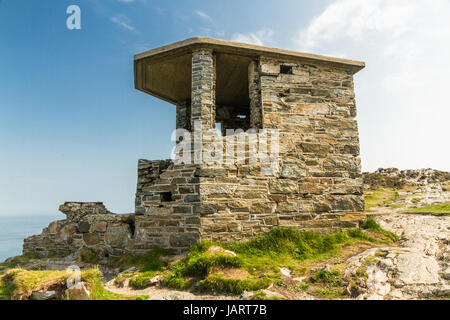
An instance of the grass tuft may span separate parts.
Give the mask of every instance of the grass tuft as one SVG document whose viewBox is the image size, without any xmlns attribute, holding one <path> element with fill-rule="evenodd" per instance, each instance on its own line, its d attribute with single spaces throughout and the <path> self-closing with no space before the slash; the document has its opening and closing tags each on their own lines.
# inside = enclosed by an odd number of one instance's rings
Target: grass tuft
<svg viewBox="0 0 450 320">
<path fill-rule="evenodd" d="M 196 287 L 199 291 L 203 291 L 219 293 L 228 293 L 236 295 L 242 294 L 245 291 L 254 291 L 264 289 L 270 285 L 271 281 L 269 278 L 253 279 L 252 278 L 243 280 L 235 279 L 231 279 L 225 278 L 220 275 L 209 275 L 204 279 L 198 282 Z"/>
<path fill-rule="evenodd" d="M 170 250 L 159 248 L 154 248 L 146 253 L 142 255 L 136 255 L 126 254 L 119 257 L 113 257 L 110 262 L 110 266 L 114 268 L 118 268 L 122 271 L 132 267 L 136 267 L 138 271 L 142 272 L 155 271 L 159 271 L 163 269 L 166 264 L 161 261 L 161 257 L 166 256 L 172 256 L 173 254 Z"/>
<path fill-rule="evenodd" d="M 99 258 L 98 257 L 97 255 L 92 249 L 88 248 L 83 248 L 80 252 L 80 260 L 83 262 L 93 264 L 97 262 Z"/>
<path fill-rule="evenodd" d="M 394 242 L 399 241 L 400 237 L 392 232 L 386 230 L 381 227 L 372 217 L 368 217 L 365 225 L 364 228 L 372 232 L 383 235 L 390 239 L 390 240 Z"/>
<path fill-rule="evenodd" d="M 417 208 L 411 209 L 404 211 L 407 213 L 427 213 L 439 215 L 449 215 L 450 213 L 450 202 L 438 205 L 425 206 Z"/>
</svg>

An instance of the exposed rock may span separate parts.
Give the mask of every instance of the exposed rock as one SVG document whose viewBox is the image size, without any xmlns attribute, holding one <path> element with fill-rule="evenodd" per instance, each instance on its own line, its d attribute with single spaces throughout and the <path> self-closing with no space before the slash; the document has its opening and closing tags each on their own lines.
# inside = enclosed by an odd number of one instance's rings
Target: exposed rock
<svg viewBox="0 0 450 320">
<path fill-rule="evenodd" d="M 289 278 L 291 277 L 291 273 L 290 269 L 283 267 L 278 268 L 280 269 L 280 271 L 285 277 L 289 277 Z"/>
<path fill-rule="evenodd" d="M 57 298 L 57 292 L 55 291 L 49 291 L 39 290 L 41 291 L 34 292 L 31 294 L 30 299 L 33 300 L 52 300 Z"/>
<path fill-rule="evenodd" d="M 384 228 L 402 235 L 401 247 L 395 247 L 373 248 L 351 258 L 347 262 L 348 266 L 345 272 L 345 277 L 354 276 L 358 270 L 368 258 L 373 262 L 367 266 L 367 290 L 356 293 L 359 299 L 384 299 L 388 297 L 394 299 L 419 299 L 448 296 L 449 281 L 446 277 L 447 271 L 447 264 L 440 259 L 443 250 L 447 249 L 446 243 L 450 237 L 450 219 L 443 217 L 425 216 L 402 214 L 391 214 L 377 217 L 377 221 Z"/>
<path fill-rule="evenodd" d="M 87 222 L 81 222 L 79 225 L 79 231 L 82 233 L 88 233 L 90 229 L 90 224 Z"/>
<path fill-rule="evenodd" d="M 114 226 L 109 226 L 106 231 L 105 236 L 105 243 L 110 246 L 114 248 L 125 248 L 128 246 L 129 242 L 131 239 L 131 232 L 129 226 L 125 224 Z"/>
<path fill-rule="evenodd" d="M 147 287 L 158 285 L 164 278 L 164 276 L 162 275 L 156 275 L 156 276 L 148 280 L 144 283 L 144 286 Z"/>
<path fill-rule="evenodd" d="M 171 292 L 161 297 L 161 300 L 195 300 L 195 295 L 189 292 L 185 292 L 178 291 L 174 292 Z"/>
<path fill-rule="evenodd" d="M 135 273 L 137 270 L 137 268 L 133 266 L 134 267 L 131 267 L 127 269 L 120 273 L 122 274 L 126 274 Z"/>
<path fill-rule="evenodd" d="M 243 300 L 251 300 L 252 298 L 255 294 L 252 292 L 245 291 L 241 294 L 240 298 Z"/>
<path fill-rule="evenodd" d="M 436 289 L 433 293 L 438 297 L 450 297 L 450 287 L 449 285 L 445 285 L 444 287 Z"/>
<path fill-rule="evenodd" d="M 444 279 L 449 280 L 450 280 L 450 267 L 448 267 L 443 273 L 442 275 Z"/>
<path fill-rule="evenodd" d="M 233 252 L 228 250 L 223 249 L 222 247 L 213 245 L 214 246 L 209 247 L 208 252 L 212 254 L 221 254 L 235 257 L 236 255 L 237 254 Z"/>
<path fill-rule="evenodd" d="M 393 187 L 400 188 L 406 185 L 419 185 L 426 186 L 432 184 L 441 183 L 450 180 L 450 173 L 432 169 L 402 170 L 394 168 L 390 168 L 386 169 L 379 169 L 372 173 L 363 172 L 364 182 L 367 188 L 376 189 L 379 187 L 387 187 L 391 188 Z"/>
<path fill-rule="evenodd" d="M 435 258 L 435 257 L 426 256 L 421 252 L 406 252 L 408 253 L 399 254 L 397 258 L 398 280 L 402 282 L 406 285 L 423 284 L 437 284 L 439 281 L 439 266 Z"/>
<path fill-rule="evenodd" d="M 108 223 L 106 222 L 108 221 L 94 221 L 91 227 L 90 232 L 98 232 L 102 233 L 106 232 Z"/>
</svg>

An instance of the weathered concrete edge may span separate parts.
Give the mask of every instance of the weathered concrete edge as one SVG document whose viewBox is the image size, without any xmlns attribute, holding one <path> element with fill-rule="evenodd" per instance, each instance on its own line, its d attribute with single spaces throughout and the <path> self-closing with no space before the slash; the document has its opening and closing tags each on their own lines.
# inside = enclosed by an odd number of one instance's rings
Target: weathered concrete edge
<svg viewBox="0 0 450 320">
<path fill-rule="evenodd" d="M 137 54 L 134 57 L 135 62 L 148 58 L 153 57 L 171 52 L 187 50 L 198 45 L 207 45 L 213 48 L 217 48 L 223 50 L 245 55 L 254 54 L 256 55 L 261 54 L 272 55 L 270 56 L 289 57 L 295 59 L 300 59 L 338 64 L 342 66 L 350 69 L 355 73 L 361 70 L 365 67 L 365 63 L 361 61 L 352 60 L 307 53 L 256 45 L 236 42 L 211 38 L 199 37 L 194 37 L 180 41 Z"/>
</svg>

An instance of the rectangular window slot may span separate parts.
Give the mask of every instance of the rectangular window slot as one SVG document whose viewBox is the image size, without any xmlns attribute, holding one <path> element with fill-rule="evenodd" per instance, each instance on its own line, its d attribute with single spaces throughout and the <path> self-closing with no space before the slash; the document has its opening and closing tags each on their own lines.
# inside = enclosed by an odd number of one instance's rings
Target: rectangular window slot
<svg viewBox="0 0 450 320">
<path fill-rule="evenodd" d="M 293 74 L 293 70 L 292 66 L 281 65 L 280 68 L 280 73 L 283 74 Z"/>
<path fill-rule="evenodd" d="M 160 192 L 161 202 L 172 202 L 173 200 L 172 196 L 172 192 L 162 192 L 161 194 Z"/>
</svg>

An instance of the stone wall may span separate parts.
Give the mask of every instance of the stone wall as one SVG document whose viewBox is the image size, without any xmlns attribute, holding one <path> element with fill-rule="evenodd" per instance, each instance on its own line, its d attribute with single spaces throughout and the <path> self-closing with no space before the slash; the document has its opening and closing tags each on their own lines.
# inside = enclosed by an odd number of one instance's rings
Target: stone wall
<svg viewBox="0 0 450 320">
<path fill-rule="evenodd" d="M 207 173 L 200 181 L 201 211 L 201 238 L 224 241 L 245 239 L 267 231 L 276 226 L 287 226 L 319 232 L 330 232 L 349 227 L 356 227 L 364 217 L 361 213 L 364 209 L 357 123 L 354 119 L 356 113 L 352 73 L 325 65 L 310 65 L 289 61 L 282 61 L 263 58 L 258 63 L 253 61 L 249 67 L 252 124 L 258 126 L 258 118 L 262 117 L 261 129 L 279 129 L 280 153 L 280 170 L 274 177 L 262 175 L 261 164 L 247 164 L 202 168 Z"/>
<path fill-rule="evenodd" d="M 146 197 L 149 201 L 141 201 L 137 212 L 145 211 L 145 216 L 137 218 L 136 244 L 140 250 L 156 245 L 172 248 L 184 247 L 197 238 L 225 241 L 246 239 L 265 232 L 276 226 L 287 226 L 319 232 L 330 232 L 350 227 L 356 227 L 364 217 L 361 213 L 364 209 L 357 123 L 354 119 L 356 112 L 352 72 L 325 64 L 310 65 L 296 61 L 281 60 L 262 57 L 251 62 L 248 68 L 250 105 L 250 123 L 254 129 L 279 129 L 279 171 L 273 176 L 264 175 L 261 162 L 250 163 L 249 158 L 251 151 L 247 150 L 244 163 L 234 164 L 170 166 L 158 179 L 148 186 Z M 214 117 L 220 116 L 214 104 L 215 85 L 214 76 L 215 56 L 210 50 L 198 50 L 193 53 L 191 128 L 194 120 L 202 120 L 203 130 L 214 128 Z M 236 157 L 235 151 L 226 151 L 226 137 L 213 137 L 216 142 L 224 144 L 224 156 Z M 171 192 L 173 202 L 167 202 L 157 194 Z M 185 179 L 180 180 L 182 172 L 192 179 L 187 185 Z M 180 188 L 191 192 L 187 198 L 180 193 Z M 186 199 L 195 200 L 186 206 Z M 177 122 L 177 127 L 182 126 L 182 121 Z"/>
<path fill-rule="evenodd" d="M 138 185 L 136 197 L 136 213 L 135 252 L 143 252 L 152 247 L 157 246 L 181 251 L 186 249 L 198 239 L 200 221 L 199 216 L 199 179 L 196 165 L 175 165 L 170 161 L 152 161 L 140 160 L 138 171 Z"/>
<path fill-rule="evenodd" d="M 54 255 L 64 256 L 71 253 L 78 251 L 83 248 L 90 248 L 100 256 L 120 255 L 126 252 L 131 252 L 134 246 L 133 233 L 134 235 L 134 214 L 130 214 L 120 215 L 109 212 L 101 202 L 91 203 L 68 202 L 60 206 L 60 211 L 67 215 L 67 219 L 53 222 L 39 235 L 35 235 L 25 239 L 23 247 L 23 253 L 34 252 L 43 257 Z"/>
</svg>

